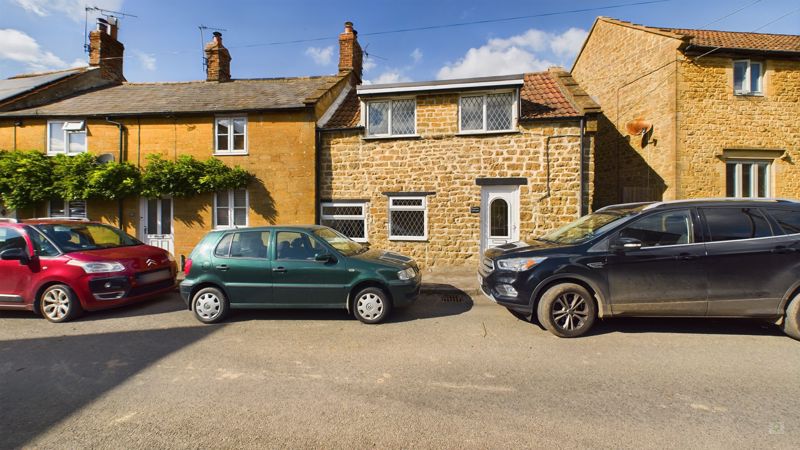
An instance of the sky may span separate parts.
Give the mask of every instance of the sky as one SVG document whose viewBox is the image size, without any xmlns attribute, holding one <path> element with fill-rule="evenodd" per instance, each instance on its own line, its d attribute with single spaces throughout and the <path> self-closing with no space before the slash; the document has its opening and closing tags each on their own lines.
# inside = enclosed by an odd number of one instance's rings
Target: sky
<svg viewBox="0 0 800 450">
<path fill-rule="evenodd" d="M 135 15 L 121 18 L 119 38 L 125 46 L 124 74 L 129 82 L 183 81 L 204 79 L 201 42 L 210 40 L 210 29 L 201 37 L 199 26 L 222 29 L 223 42 L 232 55 L 231 71 L 234 78 L 261 78 L 334 74 L 338 68 L 338 37 L 345 21 L 353 21 L 366 54 L 364 79 L 369 83 L 401 82 L 509 74 L 542 70 L 554 65 L 570 67 L 596 16 L 601 15 L 653 26 L 800 34 L 800 3 L 796 0 L 671 0 L 665 1 L 641 0 L 483 1 L 457 0 L 331 1 L 213 0 L 0 0 L 0 79 L 27 72 L 47 71 L 87 65 L 88 54 L 84 53 L 86 5 Z M 89 30 L 93 29 L 95 13 L 89 15 Z"/>
</svg>

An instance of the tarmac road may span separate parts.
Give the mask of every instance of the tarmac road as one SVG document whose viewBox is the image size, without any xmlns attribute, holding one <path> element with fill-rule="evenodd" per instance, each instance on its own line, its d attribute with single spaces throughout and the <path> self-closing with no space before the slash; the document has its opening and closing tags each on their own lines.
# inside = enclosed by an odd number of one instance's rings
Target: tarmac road
<svg viewBox="0 0 800 450">
<path fill-rule="evenodd" d="M 68 324 L 51 324 L 28 313 L 0 312 L 0 448 L 32 447 L 51 448 L 279 448 L 510 448 L 533 447 L 651 448 L 675 447 L 732 448 L 795 448 L 800 439 L 800 344 L 761 322 L 731 320 L 619 319 L 602 322 L 588 338 L 561 340 L 482 298 L 443 299 L 427 294 L 409 309 L 398 311 L 388 324 L 366 326 L 338 311 L 246 311 L 234 313 L 224 325 L 206 326 L 197 322 L 175 294 L 141 305 L 93 314 Z"/>
</svg>

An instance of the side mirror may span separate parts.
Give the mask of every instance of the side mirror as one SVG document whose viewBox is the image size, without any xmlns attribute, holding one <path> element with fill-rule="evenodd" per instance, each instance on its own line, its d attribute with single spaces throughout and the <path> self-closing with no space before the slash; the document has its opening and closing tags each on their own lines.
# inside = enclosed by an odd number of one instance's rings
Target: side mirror
<svg viewBox="0 0 800 450">
<path fill-rule="evenodd" d="M 637 250 L 641 248 L 643 244 L 640 240 L 634 238 L 626 237 L 621 237 L 611 243 L 610 247 L 611 251 L 618 253 L 623 253 L 627 251 L 633 250 Z"/>
<path fill-rule="evenodd" d="M 329 262 L 334 260 L 334 256 L 328 253 L 321 253 L 315 255 L 315 261 L 322 262 Z"/>
<path fill-rule="evenodd" d="M 28 256 L 23 248 L 10 248 L 0 252 L 0 259 L 5 260 L 19 260 L 20 264 L 24 265 L 28 264 L 30 260 Z"/>
</svg>

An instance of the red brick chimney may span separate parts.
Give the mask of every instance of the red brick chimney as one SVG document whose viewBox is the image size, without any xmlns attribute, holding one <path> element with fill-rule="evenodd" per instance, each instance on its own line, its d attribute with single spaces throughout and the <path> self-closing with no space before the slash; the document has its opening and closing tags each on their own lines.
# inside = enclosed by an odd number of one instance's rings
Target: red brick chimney
<svg viewBox="0 0 800 450">
<path fill-rule="evenodd" d="M 230 67 L 231 56 L 227 48 L 222 45 L 222 33 L 214 31 L 212 41 L 206 44 L 205 49 L 207 68 L 207 81 L 226 82 L 231 80 Z"/>
<path fill-rule="evenodd" d="M 90 32 L 89 38 L 90 54 L 89 66 L 99 67 L 102 78 L 121 82 L 126 81 L 123 74 L 123 65 L 124 45 L 117 40 L 119 26 L 117 17 L 109 16 L 108 19 L 100 18 L 97 19 L 97 28 Z"/>
<path fill-rule="evenodd" d="M 353 27 L 353 23 L 348 21 L 345 24 L 344 32 L 339 35 L 339 42 L 340 48 L 339 57 L 339 74 L 343 74 L 351 70 L 356 76 L 359 83 L 361 80 L 362 74 L 363 52 L 357 40 L 357 32 Z"/>
</svg>

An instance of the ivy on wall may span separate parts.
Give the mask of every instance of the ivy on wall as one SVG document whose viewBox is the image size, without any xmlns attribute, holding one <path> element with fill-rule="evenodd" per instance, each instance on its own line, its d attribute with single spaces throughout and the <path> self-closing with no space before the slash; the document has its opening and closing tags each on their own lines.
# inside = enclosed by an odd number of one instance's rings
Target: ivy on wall
<svg viewBox="0 0 800 450">
<path fill-rule="evenodd" d="M 253 175 L 239 167 L 229 167 L 216 158 L 201 161 L 186 155 L 178 157 L 176 161 L 166 160 L 157 155 L 149 156 L 147 165 L 141 169 L 127 162 L 101 162 L 96 156 L 84 153 L 73 156 L 59 155 L 51 157 L 37 151 L 0 151 L 0 195 L 6 208 L 19 209 L 33 206 L 37 203 L 53 198 L 61 198 L 67 200 L 90 199 L 116 200 L 128 197 L 141 196 L 152 198 L 165 196 L 188 197 L 200 194 L 244 187 L 254 179 Z"/>
</svg>

